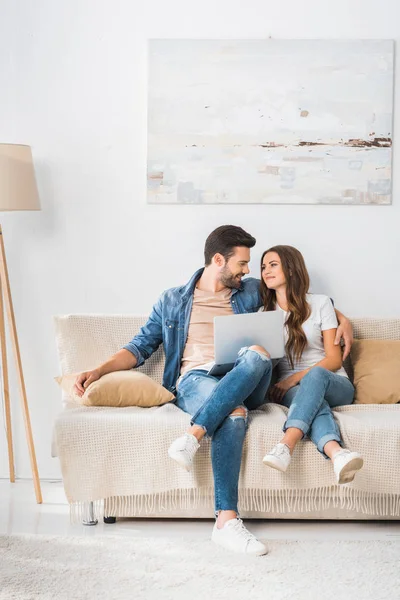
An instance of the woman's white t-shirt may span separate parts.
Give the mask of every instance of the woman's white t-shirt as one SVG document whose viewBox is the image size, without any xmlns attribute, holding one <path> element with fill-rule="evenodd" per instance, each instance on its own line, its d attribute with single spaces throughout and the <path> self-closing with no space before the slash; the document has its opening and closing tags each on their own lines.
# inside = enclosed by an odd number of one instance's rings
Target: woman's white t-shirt
<svg viewBox="0 0 400 600">
<path fill-rule="evenodd" d="M 307 294 L 306 298 L 311 309 L 311 313 L 308 319 L 303 323 L 302 327 L 307 339 L 307 344 L 299 361 L 294 360 L 294 368 L 292 369 L 289 361 L 286 356 L 280 360 L 277 367 L 278 371 L 278 381 L 282 381 L 294 373 L 298 372 L 313 366 L 322 360 L 326 357 L 323 341 L 322 332 L 331 329 L 336 329 L 338 325 L 336 314 L 329 296 L 317 294 Z M 347 377 L 346 370 L 342 367 L 335 374 Z M 285 327 L 285 344 L 289 336 Z M 277 305 L 277 310 L 284 312 L 287 318 L 288 313 L 284 311 Z"/>
</svg>

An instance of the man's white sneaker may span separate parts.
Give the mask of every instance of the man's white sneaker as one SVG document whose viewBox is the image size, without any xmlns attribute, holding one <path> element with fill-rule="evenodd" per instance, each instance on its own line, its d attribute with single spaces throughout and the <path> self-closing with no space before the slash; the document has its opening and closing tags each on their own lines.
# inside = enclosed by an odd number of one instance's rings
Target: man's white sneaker
<svg viewBox="0 0 400 600">
<path fill-rule="evenodd" d="M 351 451 L 347 449 L 343 449 L 336 453 L 333 458 L 333 465 L 336 478 L 338 484 L 344 484 L 353 481 L 356 472 L 362 468 L 363 464 L 363 458 L 359 453 Z"/>
<path fill-rule="evenodd" d="M 194 456 L 200 446 L 200 445 L 195 436 L 186 432 L 183 436 L 181 436 L 172 442 L 168 450 L 168 455 L 187 471 L 191 471 Z"/>
<path fill-rule="evenodd" d="M 267 553 L 267 549 L 265 545 L 256 539 L 256 537 L 248 531 L 244 525 L 242 520 L 238 518 L 233 518 L 235 519 L 228 520 L 221 529 L 218 529 L 216 523 L 214 526 L 211 539 L 216 544 L 224 548 L 235 552 L 244 553 L 248 555 L 259 556 L 263 555 Z"/>
<path fill-rule="evenodd" d="M 263 461 L 264 464 L 278 470 L 285 473 L 291 461 L 291 456 L 289 448 L 286 444 L 278 443 L 271 451 L 264 456 Z"/>
</svg>

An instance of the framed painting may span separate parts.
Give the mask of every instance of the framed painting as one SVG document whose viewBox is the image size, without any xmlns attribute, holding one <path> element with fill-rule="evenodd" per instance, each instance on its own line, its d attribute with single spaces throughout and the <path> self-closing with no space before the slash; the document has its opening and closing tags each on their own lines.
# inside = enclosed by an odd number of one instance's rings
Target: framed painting
<svg viewBox="0 0 400 600">
<path fill-rule="evenodd" d="M 150 40 L 149 47 L 147 192 L 149 204 L 330 204 L 383 205 L 391 203 L 391 187 L 394 43 L 390 40 Z"/>
</svg>

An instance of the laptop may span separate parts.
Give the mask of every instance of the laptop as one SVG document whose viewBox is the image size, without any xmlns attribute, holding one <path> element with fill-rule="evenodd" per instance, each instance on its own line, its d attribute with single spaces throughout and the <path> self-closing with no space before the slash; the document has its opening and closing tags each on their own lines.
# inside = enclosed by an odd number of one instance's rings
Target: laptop
<svg viewBox="0 0 400 600">
<path fill-rule="evenodd" d="M 244 314 L 214 317 L 214 343 L 215 357 L 214 364 L 208 372 L 209 375 L 224 375 L 233 368 L 239 350 L 243 347 L 254 345 L 260 345 L 268 351 L 272 359 L 282 358 L 285 354 L 284 327 L 284 311 L 267 311 L 265 312 L 248 313 Z"/>
</svg>

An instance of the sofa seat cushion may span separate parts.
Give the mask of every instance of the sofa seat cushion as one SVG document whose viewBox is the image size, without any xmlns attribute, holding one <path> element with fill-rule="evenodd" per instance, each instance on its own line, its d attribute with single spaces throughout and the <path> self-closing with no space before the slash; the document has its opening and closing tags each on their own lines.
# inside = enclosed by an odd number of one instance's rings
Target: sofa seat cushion
<svg viewBox="0 0 400 600">
<path fill-rule="evenodd" d="M 80 407 L 72 406 L 61 413 L 55 423 L 55 442 L 61 465 L 66 495 L 70 503 L 122 496 L 136 496 L 149 501 L 156 496 L 162 500 L 163 494 L 177 490 L 180 494 L 192 489 L 194 495 L 209 494 L 213 484 L 210 456 L 210 441 L 205 439 L 196 455 L 192 472 L 186 472 L 168 457 L 167 450 L 170 443 L 189 426 L 190 417 L 171 403 L 163 406 L 146 409 L 137 407 L 119 408 Z M 249 414 L 249 426 L 245 442 L 239 486 L 243 509 L 252 510 L 263 498 L 265 502 L 274 494 L 292 498 L 293 503 L 300 502 L 302 495 L 337 489 L 331 463 L 318 452 L 311 441 L 305 440 L 297 447 L 291 464 L 286 474 L 265 467 L 262 462 L 264 453 L 279 441 L 287 412 L 284 407 L 271 403 Z M 353 503 L 355 498 L 365 505 L 372 496 L 389 494 L 397 497 L 400 512 L 400 470 L 398 466 L 400 451 L 400 405 L 354 405 L 337 408 L 334 413 L 341 430 L 345 446 L 363 453 L 365 464 L 352 483 L 342 487 L 341 493 L 346 495 Z"/>
</svg>

